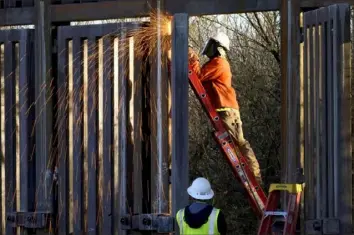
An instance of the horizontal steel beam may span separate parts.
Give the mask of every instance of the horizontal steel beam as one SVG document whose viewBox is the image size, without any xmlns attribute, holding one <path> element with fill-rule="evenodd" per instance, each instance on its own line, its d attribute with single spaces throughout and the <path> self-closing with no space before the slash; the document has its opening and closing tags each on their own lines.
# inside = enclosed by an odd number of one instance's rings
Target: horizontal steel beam
<svg viewBox="0 0 354 235">
<path fill-rule="evenodd" d="M 102 20 L 109 19 L 122 18 L 137 17 L 146 16 L 149 9 L 149 3 L 145 0 L 123 0 L 119 1 L 115 1 L 83 3 L 69 4 L 64 4 L 52 5 L 51 7 L 52 13 L 51 11 L 52 21 L 55 22 L 79 21 Z"/>
<path fill-rule="evenodd" d="M 53 22 L 84 21 L 122 18 L 146 16 L 150 8 L 152 0 L 148 1 L 144 0 L 118 0 L 120 1 L 94 2 L 88 3 L 60 4 L 51 6 L 51 17 Z M 227 14 L 249 12 L 280 10 L 280 0 L 195 0 L 165 0 L 165 7 L 168 12 L 172 13 L 187 13 L 191 16 L 214 14 Z M 0 9 L 0 26 L 15 25 L 34 24 L 35 20 L 35 12 L 34 7 L 25 7 L 21 8 L 16 8 Z M 354 5 L 354 0 L 301 0 L 301 8 L 309 8 L 325 6 L 340 3 L 348 3 Z"/>
<path fill-rule="evenodd" d="M 34 24 L 35 20 L 34 16 L 35 14 L 35 8 L 33 7 L 24 7 L 22 8 L 14 8 L 0 9 L 0 27 L 2 26 L 17 25 L 25 25 Z"/>
<path fill-rule="evenodd" d="M 339 235 L 341 230 L 340 227 L 340 220 L 336 218 L 322 218 L 324 219 L 309 220 L 305 221 L 305 230 L 306 234 L 313 235 Z"/>
<path fill-rule="evenodd" d="M 123 231 L 124 230 L 147 231 L 154 231 L 158 233 L 170 233 L 174 231 L 174 226 L 175 218 L 169 215 L 165 214 L 137 214 L 135 215 L 127 215 L 122 217 L 120 221 L 122 226 Z"/>
<path fill-rule="evenodd" d="M 16 227 L 33 228 L 37 229 L 46 228 L 48 227 L 50 218 L 51 218 L 52 214 L 47 212 L 14 212 L 10 213 L 7 213 L 6 220 L 8 225 L 12 227 Z"/>
</svg>

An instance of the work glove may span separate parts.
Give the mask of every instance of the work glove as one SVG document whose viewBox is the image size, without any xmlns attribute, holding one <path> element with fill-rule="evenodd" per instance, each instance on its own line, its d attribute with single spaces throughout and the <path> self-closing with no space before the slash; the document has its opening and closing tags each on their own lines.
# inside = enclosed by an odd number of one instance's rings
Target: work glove
<svg viewBox="0 0 354 235">
<path fill-rule="evenodd" d="M 189 46 L 188 52 L 189 64 L 191 64 L 197 61 L 199 61 L 199 57 L 195 51 L 190 47 Z"/>
<path fill-rule="evenodd" d="M 199 57 L 198 56 L 195 52 L 190 46 L 188 49 L 188 58 L 190 62 L 199 61 Z M 170 62 L 171 60 L 171 50 L 170 48 L 167 52 L 167 57 Z"/>
</svg>

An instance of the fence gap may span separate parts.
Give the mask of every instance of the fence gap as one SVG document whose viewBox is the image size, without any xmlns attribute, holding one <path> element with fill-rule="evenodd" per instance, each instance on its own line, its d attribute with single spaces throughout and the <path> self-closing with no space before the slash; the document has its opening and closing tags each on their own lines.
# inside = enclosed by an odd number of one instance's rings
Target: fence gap
<svg viewBox="0 0 354 235">
<path fill-rule="evenodd" d="M 6 192 L 5 163 L 5 141 L 6 143 L 5 126 L 5 76 L 4 53 L 4 43 L 1 43 L 0 46 L 0 66 L 1 92 L 1 125 L 1 193 L 2 191 L 1 198 L 1 231 L 2 233 L 6 231 L 6 194 L 3 192 Z"/>
<path fill-rule="evenodd" d="M 88 40 L 84 38 L 83 42 L 82 53 L 83 61 L 82 65 L 83 69 L 82 71 L 83 95 L 82 93 L 83 105 L 82 115 L 83 121 L 83 137 L 82 141 L 83 147 L 83 167 L 82 171 L 83 179 L 82 195 L 83 199 L 83 209 L 82 213 L 83 217 L 83 231 L 87 231 L 88 223 L 88 195 L 89 184 L 88 177 L 88 138 L 89 134 L 88 121 Z"/>
</svg>

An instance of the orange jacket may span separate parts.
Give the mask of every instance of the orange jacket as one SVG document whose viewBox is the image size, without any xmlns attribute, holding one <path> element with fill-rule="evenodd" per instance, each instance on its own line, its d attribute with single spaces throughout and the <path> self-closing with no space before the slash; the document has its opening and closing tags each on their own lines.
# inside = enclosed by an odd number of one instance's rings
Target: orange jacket
<svg viewBox="0 0 354 235">
<path fill-rule="evenodd" d="M 197 74 L 205 89 L 215 109 L 222 108 L 230 108 L 239 109 L 239 107 L 236 96 L 236 93 L 232 86 L 232 75 L 229 63 L 225 58 L 221 57 L 215 57 L 209 61 L 200 68 L 199 60 L 195 60 L 191 59 L 190 62 L 193 71 Z"/>
</svg>

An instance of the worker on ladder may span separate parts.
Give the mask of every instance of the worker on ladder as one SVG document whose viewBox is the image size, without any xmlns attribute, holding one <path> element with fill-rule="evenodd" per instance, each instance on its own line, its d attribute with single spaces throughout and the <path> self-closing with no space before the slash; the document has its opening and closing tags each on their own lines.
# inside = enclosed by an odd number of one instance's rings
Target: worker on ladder
<svg viewBox="0 0 354 235">
<path fill-rule="evenodd" d="M 215 36 L 209 38 L 202 51 L 202 55 L 206 55 L 210 60 L 200 67 L 199 58 L 192 48 L 189 48 L 189 63 L 195 73 L 196 73 L 205 89 L 214 107 L 219 114 L 225 126 L 229 131 L 240 150 L 242 154 L 247 160 L 250 168 L 254 174 L 258 182 L 262 185 L 262 181 L 259 164 L 253 151 L 248 141 L 244 138 L 240 113 L 239 106 L 234 88 L 232 86 L 232 75 L 229 63 L 226 54 L 230 46 L 230 41 L 227 35 L 219 31 Z"/>
<path fill-rule="evenodd" d="M 179 229 L 181 235 L 188 235 L 192 234 L 201 235 L 201 234 L 206 235 L 226 235 L 227 227 L 224 215 L 220 210 L 207 203 L 207 201 L 213 199 L 214 193 L 208 180 L 202 177 L 199 177 L 194 180 L 191 185 L 187 190 L 187 191 L 190 196 L 194 201 L 193 203 L 177 212 L 176 217 L 177 222 Z"/>
</svg>

